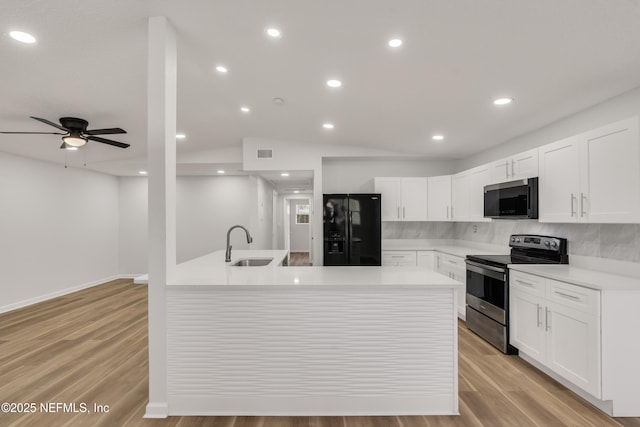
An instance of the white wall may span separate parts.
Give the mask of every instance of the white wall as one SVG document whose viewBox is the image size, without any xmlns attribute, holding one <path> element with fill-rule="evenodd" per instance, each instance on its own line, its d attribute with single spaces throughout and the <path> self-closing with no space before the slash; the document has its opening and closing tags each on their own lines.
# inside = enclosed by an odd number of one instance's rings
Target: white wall
<svg viewBox="0 0 640 427">
<path fill-rule="evenodd" d="M 121 275 L 135 276 L 147 273 L 148 269 L 148 182 L 146 177 L 119 177 L 118 181 L 119 187 L 119 216 L 120 220 L 119 235 L 119 271 Z"/>
<path fill-rule="evenodd" d="M 194 258 L 216 250 L 226 249 L 226 233 L 231 226 L 238 224 L 250 228 L 251 212 L 255 203 L 255 197 L 250 177 L 246 176 L 202 176 L 200 177 L 179 177 L 177 181 L 177 257 L 179 262 Z M 243 230 L 233 230 L 231 237 L 231 244 L 235 249 L 248 248 Z"/>
<path fill-rule="evenodd" d="M 309 205 L 310 201 L 307 199 L 289 199 L 290 207 L 290 213 L 289 217 L 290 225 L 290 252 L 308 252 L 310 243 L 309 232 L 309 224 L 296 224 L 296 205 Z"/>
<path fill-rule="evenodd" d="M 273 205 L 273 194 L 274 188 L 271 184 L 260 177 L 252 176 L 250 182 L 252 187 L 251 191 L 255 196 L 249 195 L 249 201 L 251 208 L 250 212 L 251 214 L 250 223 L 248 225 L 253 238 L 253 249 L 272 249 Z"/>
<path fill-rule="evenodd" d="M 271 249 L 271 230 L 273 218 L 272 197 L 272 186 L 263 179 L 249 176 L 182 176 L 177 178 L 177 257 L 178 263 L 217 250 L 223 250 L 226 246 L 226 233 L 231 226 L 238 224 L 247 227 L 254 238 L 253 249 Z M 130 275 L 147 273 L 147 178 L 129 177 L 120 177 L 119 181 L 120 193 L 120 273 Z M 231 235 L 232 246 L 236 249 L 249 248 L 244 233 L 240 230 L 234 230 Z"/>
<path fill-rule="evenodd" d="M 83 169 L 67 168 L 56 164 L 0 153 L 0 295 L 0 311 L 5 311 L 95 284 L 112 278 L 118 274 L 118 181 L 115 177 Z"/>
<path fill-rule="evenodd" d="M 331 159 L 325 158 L 322 163 L 323 177 L 323 190 L 324 194 L 339 193 L 363 193 L 374 192 L 374 178 L 383 176 L 400 177 L 408 177 L 415 176 L 419 177 L 444 175 L 453 173 L 454 165 L 453 161 L 440 161 L 421 159 L 417 160 L 411 159 L 369 159 L 365 158 L 343 159 Z"/>
</svg>

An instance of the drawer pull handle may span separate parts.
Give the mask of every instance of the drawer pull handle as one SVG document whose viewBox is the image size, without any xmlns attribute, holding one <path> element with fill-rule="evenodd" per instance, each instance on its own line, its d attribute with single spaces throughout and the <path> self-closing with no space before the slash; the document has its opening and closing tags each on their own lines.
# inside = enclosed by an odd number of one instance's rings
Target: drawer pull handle
<svg viewBox="0 0 640 427">
<path fill-rule="evenodd" d="M 549 320 L 548 316 L 549 310 L 546 306 L 545 308 L 545 331 L 549 331 L 551 326 Z"/>
<path fill-rule="evenodd" d="M 523 285 L 530 287 L 534 287 L 534 284 L 520 280 L 521 279 L 516 279 L 516 282 Z"/>
<path fill-rule="evenodd" d="M 580 297 L 574 295 L 568 294 L 562 292 L 556 291 L 554 291 L 554 293 L 560 296 L 571 299 L 577 301 L 581 300 L 580 299 Z"/>
</svg>

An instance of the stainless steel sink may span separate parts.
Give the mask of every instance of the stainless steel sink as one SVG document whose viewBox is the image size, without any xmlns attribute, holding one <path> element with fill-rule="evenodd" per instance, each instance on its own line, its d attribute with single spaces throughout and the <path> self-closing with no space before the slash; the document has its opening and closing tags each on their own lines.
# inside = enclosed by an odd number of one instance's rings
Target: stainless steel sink
<svg viewBox="0 0 640 427">
<path fill-rule="evenodd" d="M 230 265 L 232 266 L 243 267 L 261 266 L 265 266 L 272 262 L 274 258 L 248 258 L 246 259 L 241 259 Z"/>
</svg>

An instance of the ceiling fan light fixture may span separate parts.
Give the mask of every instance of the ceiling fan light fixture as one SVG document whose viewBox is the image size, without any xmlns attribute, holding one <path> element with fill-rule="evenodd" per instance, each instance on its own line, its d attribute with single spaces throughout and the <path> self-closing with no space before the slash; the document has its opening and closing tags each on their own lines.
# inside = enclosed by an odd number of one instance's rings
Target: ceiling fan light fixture
<svg viewBox="0 0 640 427">
<path fill-rule="evenodd" d="M 63 142 L 68 146 L 75 147 L 79 147 L 83 146 L 87 143 L 87 139 L 77 134 L 73 134 L 66 136 L 62 137 Z"/>
</svg>

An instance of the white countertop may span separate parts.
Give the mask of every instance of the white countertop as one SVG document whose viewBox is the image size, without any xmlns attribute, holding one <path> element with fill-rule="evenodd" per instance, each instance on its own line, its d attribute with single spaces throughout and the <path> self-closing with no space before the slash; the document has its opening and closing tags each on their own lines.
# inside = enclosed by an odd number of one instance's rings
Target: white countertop
<svg viewBox="0 0 640 427">
<path fill-rule="evenodd" d="M 510 269 L 540 276 L 598 290 L 633 290 L 640 291 L 640 278 L 636 277 L 618 275 L 600 271 L 576 267 L 569 265 L 549 265 L 515 264 L 509 266 Z"/>
<path fill-rule="evenodd" d="M 175 277 L 167 286 L 224 286 L 235 285 L 263 287 L 269 285 L 288 286 L 319 285 L 324 286 L 367 285 L 428 286 L 433 287 L 462 288 L 462 283 L 422 267 L 399 268 L 395 267 L 364 267 L 348 266 L 326 267 L 283 267 L 278 265 L 287 255 L 287 251 L 251 250 L 238 250 L 232 252 L 232 262 L 224 263 L 224 251 L 217 251 L 182 263 L 177 265 Z M 267 266 L 253 267 L 235 267 L 230 265 L 243 258 L 271 258 L 275 260 Z M 136 278 L 134 283 L 147 283 L 149 278 L 145 275 Z"/>
<path fill-rule="evenodd" d="M 464 258 L 468 255 L 505 254 L 510 254 L 510 247 L 504 246 L 446 239 L 385 239 L 382 246 L 384 251 L 403 250 L 432 250 Z"/>
</svg>

